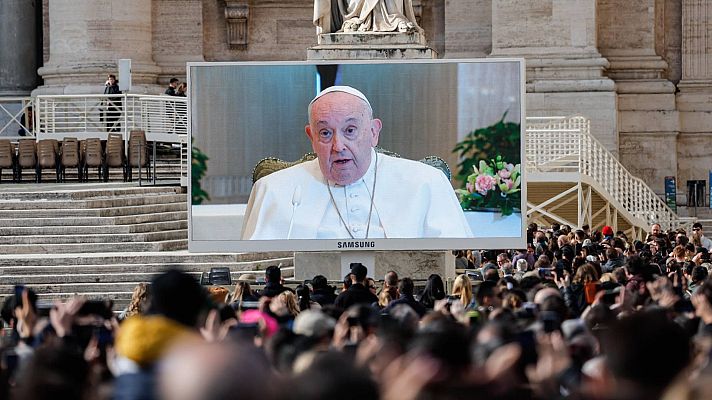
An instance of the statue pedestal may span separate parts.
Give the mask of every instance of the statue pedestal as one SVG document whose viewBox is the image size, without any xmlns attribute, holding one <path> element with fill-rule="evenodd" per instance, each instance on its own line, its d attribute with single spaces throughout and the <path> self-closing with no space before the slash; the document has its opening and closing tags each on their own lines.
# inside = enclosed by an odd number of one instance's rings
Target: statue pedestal
<svg viewBox="0 0 712 400">
<path fill-rule="evenodd" d="M 331 33 L 318 35 L 317 45 L 308 49 L 307 60 L 378 60 L 422 59 L 432 59 L 437 58 L 437 53 L 428 46 L 424 34 L 418 32 L 410 33 L 388 32 L 358 32 L 354 33 Z"/>
<path fill-rule="evenodd" d="M 349 251 L 345 252 L 294 252 L 294 265 L 295 271 L 294 279 L 298 281 L 312 278 L 317 275 L 323 275 L 329 280 L 343 280 L 346 274 L 350 272 L 349 267 L 350 262 L 362 262 L 368 269 L 368 276 L 381 281 L 386 273 L 391 270 L 398 272 L 399 277 L 408 277 L 414 279 L 427 279 L 429 275 L 435 273 L 440 275 L 444 280 L 455 277 L 455 258 L 451 252 L 435 251 Z"/>
</svg>

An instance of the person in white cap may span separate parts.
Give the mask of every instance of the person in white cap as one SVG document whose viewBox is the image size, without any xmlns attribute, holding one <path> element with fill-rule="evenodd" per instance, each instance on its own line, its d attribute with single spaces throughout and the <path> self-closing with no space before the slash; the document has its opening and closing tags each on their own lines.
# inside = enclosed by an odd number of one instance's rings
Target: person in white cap
<svg viewBox="0 0 712 400">
<path fill-rule="evenodd" d="M 322 91 L 309 104 L 309 124 L 304 128 L 318 158 L 273 173 L 258 180 L 251 191 L 243 224 L 242 240 L 301 239 L 429 238 L 466 238 L 473 236 L 452 187 L 443 172 L 420 162 L 379 154 L 375 151 L 382 125 L 381 121 L 373 117 L 371 105 L 363 93 L 349 86 L 333 86 Z"/>
</svg>

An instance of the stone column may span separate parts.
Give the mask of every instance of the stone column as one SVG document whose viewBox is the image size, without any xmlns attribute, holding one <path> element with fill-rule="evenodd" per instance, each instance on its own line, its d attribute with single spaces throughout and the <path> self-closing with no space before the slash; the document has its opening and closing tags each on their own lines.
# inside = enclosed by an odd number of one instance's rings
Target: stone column
<svg viewBox="0 0 712 400">
<path fill-rule="evenodd" d="M 107 73 L 118 73 L 117 60 L 124 58 L 132 59 L 133 93 L 157 93 L 161 90 L 156 84 L 159 69 L 154 62 L 152 56 L 152 2 L 145 0 L 52 0 L 49 4 L 50 48 L 49 62 L 38 71 L 45 81 L 45 86 L 38 88 L 35 94 L 86 93 L 102 92 Z"/>
<path fill-rule="evenodd" d="M 675 85 L 666 78 L 668 64 L 657 52 L 665 47 L 658 44 L 665 38 L 665 4 L 657 0 L 598 0 L 598 45 L 600 52 L 611 62 L 606 74 L 615 81 L 618 95 L 620 154 L 620 160 L 628 170 L 645 181 L 658 193 L 664 193 L 664 177 L 677 175 L 677 154 L 667 150 L 676 148 L 678 130 L 675 99 Z M 660 157 L 663 152 L 666 156 Z"/>
<path fill-rule="evenodd" d="M 2 0 L 0 4 L 0 96 L 28 96 L 37 83 L 37 73 L 38 59 L 36 31 L 36 2 L 24 0 Z"/>
<path fill-rule="evenodd" d="M 528 116 L 582 115 L 591 119 L 592 133 L 614 154 L 618 153 L 617 119 L 615 83 L 603 74 L 609 63 L 597 51 L 596 12 L 596 0 L 498 0 L 492 2 L 492 57 L 525 57 L 527 62 L 527 112 Z"/>
<path fill-rule="evenodd" d="M 709 171 L 712 167 L 712 156 L 710 156 L 710 145 L 712 141 L 712 87 L 712 0 L 682 0 L 682 79 L 678 85 L 679 91 L 677 98 L 678 109 L 680 113 L 680 136 L 678 142 L 678 180 L 681 186 L 685 185 L 685 181 L 691 179 L 707 180 Z"/>
</svg>

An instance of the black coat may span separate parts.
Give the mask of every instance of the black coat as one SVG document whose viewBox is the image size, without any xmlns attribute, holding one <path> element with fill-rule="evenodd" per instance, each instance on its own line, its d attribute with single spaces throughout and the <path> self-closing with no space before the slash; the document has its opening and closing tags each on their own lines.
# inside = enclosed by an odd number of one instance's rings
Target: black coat
<svg viewBox="0 0 712 400">
<path fill-rule="evenodd" d="M 335 293 L 333 288 L 328 289 L 318 289 L 313 292 L 310 297 L 311 300 L 316 302 L 323 306 L 328 305 L 334 304 L 336 297 L 337 297 Z"/>
<path fill-rule="evenodd" d="M 338 307 L 345 310 L 355 304 L 363 304 L 368 305 L 378 301 L 378 297 L 361 283 L 354 283 L 345 291 L 338 295 L 334 303 Z"/>
<path fill-rule="evenodd" d="M 293 290 L 284 286 L 280 283 L 267 282 L 265 286 L 262 290 L 258 292 L 259 297 L 265 296 L 271 298 L 276 296 L 285 291 L 291 291 Z"/>
<path fill-rule="evenodd" d="M 402 294 L 399 298 L 389 303 L 384 312 L 388 312 L 400 304 L 404 304 L 409 306 L 421 317 L 425 315 L 426 311 L 425 307 L 421 304 L 411 295 Z"/>
</svg>

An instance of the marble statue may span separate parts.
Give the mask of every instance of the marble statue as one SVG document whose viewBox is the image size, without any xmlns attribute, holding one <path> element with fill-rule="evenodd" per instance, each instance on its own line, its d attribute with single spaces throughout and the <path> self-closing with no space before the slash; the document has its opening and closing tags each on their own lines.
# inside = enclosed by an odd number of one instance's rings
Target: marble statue
<svg viewBox="0 0 712 400">
<path fill-rule="evenodd" d="M 416 21 L 412 0 L 315 0 L 313 22 L 317 29 L 317 33 L 354 32 L 400 32 L 405 33 L 422 32 Z"/>
</svg>

